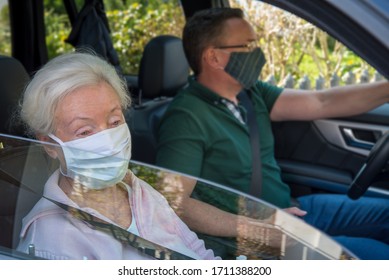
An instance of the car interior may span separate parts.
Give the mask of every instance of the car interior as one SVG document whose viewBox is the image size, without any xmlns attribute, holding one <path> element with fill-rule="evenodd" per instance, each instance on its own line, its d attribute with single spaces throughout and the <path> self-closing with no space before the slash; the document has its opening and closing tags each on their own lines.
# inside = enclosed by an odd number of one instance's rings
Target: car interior
<svg viewBox="0 0 389 280">
<path fill-rule="evenodd" d="M 0 181 L 2 200 L 1 217 L 2 233 L 0 244 L 1 254 L 6 253 L 16 258 L 27 259 L 35 258 L 34 251 L 34 244 L 30 244 L 28 254 L 16 251 L 19 243 L 22 221 L 39 199 L 46 198 L 43 194 L 43 187 L 48 178 L 58 167 L 58 161 L 50 158 L 44 150 L 44 144 L 37 141 L 27 141 L 23 138 L 0 136 L 0 141 L 4 147 L 0 152 L 1 159 L 0 166 Z M 292 245 L 278 249 L 265 246 L 261 243 L 249 242 L 245 240 L 238 240 L 237 243 L 204 235 L 198 236 L 206 242 L 206 247 L 214 250 L 218 255 L 228 259 L 235 259 L 236 250 L 250 259 L 337 259 L 341 258 L 354 259 L 354 255 L 341 247 L 328 237 L 295 217 L 289 215 L 267 204 L 260 203 L 248 197 L 242 197 L 237 193 L 233 193 L 226 187 L 213 185 L 205 181 L 197 180 L 198 187 L 202 189 L 215 188 L 220 195 L 236 196 L 239 200 L 245 215 L 257 219 L 263 220 L 270 216 L 275 217 L 274 224 L 285 236 L 285 240 L 290 240 Z M 133 162 L 131 162 L 129 168 L 139 177 L 150 183 L 174 205 L 177 198 L 177 194 L 172 186 L 182 179 L 188 180 L 187 176 L 183 178 L 178 174 Z"/>
<path fill-rule="evenodd" d="M 133 160 L 154 164 L 156 149 L 156 141 L 154 133 L 149 131 L 155 131 L 157 123 L 164 112 L 169 102 L 178 90 L 186 84 L 189 73 L 189 68 L 183 52 L 181 39 L 173 36 L 164 35 L 153 38 L 146 46 L 141 62 L 139 77 L 139 95 L 133 106 L 124 113 L 132 134 Z M 11 148 L 9 152 L 5 148 L 1 154 L 0 168 L 1 173 L 0 178 L 4 179 L 4 176 L 11 175 L 11 178 L 17 178 L 16 185 L 9 182 L 9 176 L 4 182 L 7 187 L 0 188 L 0 197 L 5 201 L 1 205 L 0 224 L 4 224 L 4 228 L 10 229 L 14 228 L 13 232 L 8 232 L 1 235 L 0 245 L 13 248 L 17 245 L 21 224 L 21 220 L 29 211 L 42 193 L 42 187 L 48 176 L 47 172 L 53 171 L 56 164 L 47 157 L 42 158 L 41 152 L 32 153 L 28 146 L 18 148 L 18 153 L 14 154 L 15 150 Z M 15 58 L 0 56 L 0 72 L 4 73 L 1 92 L 2 97 L 7 97 L 7 103 L 2 103 L 2 118 L 7 120 L 1 129 L 1 133 L 22 136 L 26 136 L 22 126 L 14 127 L 17 123 L 13 121 L 22 92 L 28 80 L 28 76 L 23 66 Z M 26 170 L 27 175 L 19 172 L 24 172 L 24 165 L 30 166 L 30 160 L 37 162 L 37 166 L 45 166 L 43 174 L 36 170 Z M 23 187 L 17 182 L 29 182 L 34 192 Z M 6 224 L 14 221 L 20 221 L 12 226 Z M 153 84 L 144 81 L 155 80 Z M 36 196 L 33 200 L 29 195 Z M 6 147 L 7 143 L 1 143 Z M 12 77 L 11 84 L 9 77 Z"/>
<path fill-rule="evenodd" d="M 14 113 L 18 106 L 23 91 L 26 84 L 29 79 L 29 76 L 23 65 L 16 59 L 8 56 L 0 55 L 0 77 L 1 75 L 0 90 L 1 101 L 0 108 L 0 117 L 1 121 L 0 128 L 0 133 L 5 133 L 22 136 L 24 135 L 23 128 L 19 126 L 15 122 L 16 117 Z"/>
<path fill-rule="evenodd" d="M 0 136 L 0 142 L 2 146 L 0 153 L 0 196 L 1 200 L 0 215 L 0 224 L 3 229 L 0 241 L 0 246 L 6 250 L 12 250 L 10 254 L 14 257 L 23 259 L 34 258 L 33 245 L 28 255 L 14 251 L 19 243 L 22 220 L 42 196 L 45 183 L 48 178 L 58 167 L 58 162 L 50 158 L 43 150 L 40 144 L 35 145 L 35 141 L 27 142 L 17 136 L 12 138 Z M 156 123 L 177 90 L 186 84 L 189 69 L 183 53 L 181 40 L 171 36 L 162 36 L 152 39 L 145 49 L 145 53 L 142 59 L 140 75 L 140 93 L 143 97 L 126 113 L 132 130 L 136 134 L 134 144 L 139 149 L 146 147 L 142 143 L 148 142 L 147 148 L 149 152 L 141 154 L 148 156 L 137 160 L 148 163 L 152 163 L 155 156 L 155 140 L 147 131 L 155 128 Z M 351 253 L 344 252 L 337 247 L 332 250 L 316 250 L 307 249 L 303 243 L 298 243 L 293 250 L 287 252 L 284 258 L 300 258 L 301 252 L 305 252 L 306 257 L 314 259 L 346 257 L 355 258 Z M 318 246 L 316 238 L 309 240 L 308 236 L 316 236 L 317 233 L 311 232 L 309 227 L 300 233 L 286 227 L 286 232 L 298 239 L 301 234 L 301 240 L 308 241 L 308 244 Z M 169 67 L 182 69 L 185 74 L 181 79 L 175 79 L 171 82 L 172 78 L 177 76 L 161 75 L 161 69 L 169 69 Z M 142 78 L 151 76 L 161 81 L 160 86 L 150 88 L 146 86 L 142 87 Z M 227 242 L 222 241 L 206 236 L 201 236 L 211 247 L 221 243 L 225 247 L 232 246 Z M 24 67 L 15 67 L 15 71 L 9 74 L 21 77 L 21 85 L 26 82 Z M 161 62 L 159 68 L 153 63 L 151 68 L 146 65 L 150 60 L 148 54 L 152 55 L 153 60 L 167 62 L 168 66 Z M 264 249 L 260 249 L 260 257 L 274 259 L 273 253 L 265 253 Z M 12 63 L 21 66 L 14 58 L 6 57 L 6 67 Z M 255 215 L 272 210 L 265 207 L 265 212 L 258 210 Z M 137 118 L 147 119 L 147 123 L 139 122 Z M 130 169 L 137 170 L 136 160 Z M 330 242 L 324 237 L 320 237 L 321 242 Z M 150 52 L 155 44 L 159 46 L 156 50 Z M 205 188 L 210 187 L 200 183 L 199 188 Z M 173 58 L 181 55 L 182 60 Z M 20 86 L 21 93 L 24 86 Z M 285 222 L 280 224 L 286 226 Z M 288 215 L 284 218 L 289 219 Z M 258 258 L 257 254 L 254 258 Z"/>
<path fill-rule="evenodd" d="M 183 51 L 181 39 L 170 35 L 159 35 L 151 39 L 144 48 L 138 75 L 125 75 L 134 103 L 124 114 L 132 135 L 132 160 L 154 165 L 156 153 L 156 128 L 169 103 L 180 89 L 186 86 L 190 70 Z M 366 160 L 366 154 L 352 153 L 328 142 L 321 129 L 313 122 L 280 122 L 273 125 L 276 157 L 283 171 L 283 178 L 292 188 L 292 196 L 297 196 L 320 192 L 347 193 L 347 188 Z M 0 179 L 2 187 L 0 189 L 0 228 L 10 229 L 0 235 L 0 246 L 13 249 L 18 244 L 22 218 L 28 213 L 40 196 L 45 180 L 59 166 L 39 151 L 33 151 L 37 147 L 22 146 L 0 136 Z M 18 36 L 13 39 L 13 57 L 0 55 L 0 133 L 13 135 L 17 137 L 29 137 L 15 115 L 22 92 L 32 73 L 47 60 L 46 54 L 36 45 L 42 44 L 44 37 L 40 32 L 29 32 L 37 38 L 28 42 L 27 36 Z M 28 11 L 22 11 L 14 17 L 12 26 L 13 32 L 28 33 L 21 24 L 21 17 L 30 18 L 34 23 L 29 27 L 42 31 L 42 18 L 40 14 L 43 10 L 42 2 L 33 0 L 27 5 Z M 186 16 L 190 16 L 195 10 L 210 7 L 214 1 L 183 1 L 183 6 Z M 382 184 L 376 183 L 383 191 L 367 191 L 368 195 L 388 197 L 387 177 Z M 22 53 L 21 46 L 39 49 L 29 60 Z M 377 141 L 379 137 L 374 130 L 367 134 L 361 133 L 362 139 Z M 34 166 L 33 162 L 37 162 L 36 166 L 46 166 L 44 171 L 37 169 L 25 169 L 24 166 Z M 372 115 L 354 117 L 358 121 L 367 121 Z M 17 9 L 15 1 L 9 1 L 11 11 Z M 27 187 L 20 182 L 30 182 Z M 64 1 L 68 6 L 68 12 L 70 1 Z M 31 61 L 22 65 L 21 61 Z"/>
<path fill-rule="evenodd" d="M 125 112 L 125 117 L 130 129 L 132 137 L 133 154 L 132 158 L 138 161 L 151 164 L 155 163 L 156 149 L 156 140 L 155 138 L 157 125 L 168 105 L 178 90 L 186 85 L 189 73 L 189 67 L 183 49 L 181 39 L 170 35 L 162 35 L 152 38 L 146 45 L 141 59 L 138 80 L 138 93 L 133 102 L 135 103 L 130 110 Z M 153 80 L 153 83 L 148 82 Z"/>
<path fill-rule="evenodd" d="M 22 95 L 23 90 L 29 77 L 23 65 L 17 60 L 11 57 L 4 56 L 0 56 L 0 71 L 1 75 L 0 88 L 0 96 L 2 97 L 1 108 L 1 129 L 0 133 L 4 133 L 13 135 L 24 136 L 23 126 L 17 126 L 17 122 L 12 121 L 16 117 L 14 113 L 17 109 L 19 100 Z M 0 206 L 0 224 L 2 229 L 7 229 L 7 231 L 2 231 L 0 238 L 0 245 L 5 247 L 12 248 L 14 219 L 15 215 L 16 206 L 20 189 L 18 185 L 3 180 L 3 176 L 0 176 L 2 185 L 0 192 L 1 201 Z M 20 158 L 20 154 L 7 153 L 6 148 L 7 144 L 1 141 L 2 148 L 1 153 L 1 172 L 6 172 L 5 170 L 17 172 L 23 171 L 22 167 L 25 162 L 25 158 Z"/>
<path fill-rule="evenodd" d="M 133 159 L 147 163 L 154 163 L 156 150 L 156 142 L 154 132 L 159 119 L 164 112 L 169 102 L 178 90 L 186 84 L 189 73 L 189 68 L 183 51 L 181 39 L 170 35 L 163 35 L 154 37 L 145 47 L 141 61 L 138 75 L 125 76 L 131 93 L 133 97 L 133 104 L 124 114 L 132 133 Z M 7 139 L 2 139 L 1 145 L 5 147 L 1 151 L 1 172 L 0 176 L 2 185 L 0 189 L 0 227 L 8 231 L 2 231 L 0 238 L 0 246 L 8 248 L 15 248 L 18 244 L 22 218 L 28 213 L 40 196 L 45 181 L 50 173 L 57 165 L 39 152 L 31 152 L 28 146 L 14 148 Z M 44 44 L 43 20 L 40 16 L 44 9 L 41 1 L 33 1 L 26 3 L 25 9 L 17 8 L 14 1 L 9 1 L 10 11 L 19 10 L 11 19 L 12 31 L 22 35 L 13 38 L 13 57 L 0 55 L 0 95 L 2 99 L 0 111 L 0 133 L 24 137 L 29 137 L 15 115 L 23 91 L 31 75 L 48 59 L 44 51 L 35 52 L 29 63 L 23 65 L 17 58 L 26 61 L 19 46 L 29 46 L 33 48 Z M 36 37 L 29 41 L 32 37 L 25 36 L 27 31 L 15 17 L 31 22 L 30 28 L 40 32 L 30 32 Z M 64 1 L 70 20 L 74 22 L 76 10 L 74 1 Z M 24 166 L 30 166 L 31 161 L 37 162 L 37 166 L 46 166 L 42 172 L 38 170 L 25 170 Z M 29 182 L 29 187 L 22 186 L 20 182 Z M 18 153 L 13 154 L 16 148 Z M 151 79 L 154 83 L 148 83 Z"/>
</svg>

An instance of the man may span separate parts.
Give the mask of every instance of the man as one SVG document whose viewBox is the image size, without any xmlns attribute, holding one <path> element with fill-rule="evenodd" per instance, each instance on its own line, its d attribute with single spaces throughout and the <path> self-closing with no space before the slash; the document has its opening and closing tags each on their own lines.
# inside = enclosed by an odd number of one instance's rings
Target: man
<svg viewBox="0 0 389 280">
<path fill-rule="evenodd" d="M 281 208 L 290 213 L 301 217 L 307 222 L 325 231 L 358 255 L 365 258 L 389 258 L 389 204 L 387 200 L 364 198 L 358 201 L 352 201 L 345 196 L 335 195 L 319 195 L 302 197 L 298 199 L 301 208 L 291 207 L 289 187 L 281 180 L 280 169 L 275 161 L 271 121 L 296 120 L 307 120 L 354 115 L 370 110 L 389 100 L 389 83 L 385 82 L 364 85 L 341 87 L 319 91 L 308 91 L 278 88 L 257 80 L 262 66 L 260 63 L 262 54 L 255 44 L 258 39 L 252 27 L 244 18 L 241 9 L 217 8 L 199 12 L 190 19 L 186 25 L 183 34 L 184 49 L 189 63 L 195 75 L 189 82 L 189 86 L 177 95 L 164 116 L 159 127 L 157 165 L 210 180 L 232 187 L 244 192 L 249 192 L 252 166 L 251 146 L 245 112 L 240 103 L 238 95 L 244 88 L 251 98 L 260 131 L 260 150 L 262 166 L 262 189 L 261 198 Z M 231 224 L 231 215 L 207 204 L 191 198 L 194 185 L 187 184 L 184 189 L 183 218 L 191 228 L 197 231 L 220 236 L 236 236 L 236 231 Z M 373 255 L 367 254 L 367 246 L 373 246 L 379 242 L 380 253 Z M 214 197 L 221 205 L 228 206 L 223 197 Z M 344 222 L 344 218 L 352 213 L 355 219 Z M 231 204 L 230 211 L 237 212 Z M 204 195 L 213 196 L 211 191 Z"/>
</svg>

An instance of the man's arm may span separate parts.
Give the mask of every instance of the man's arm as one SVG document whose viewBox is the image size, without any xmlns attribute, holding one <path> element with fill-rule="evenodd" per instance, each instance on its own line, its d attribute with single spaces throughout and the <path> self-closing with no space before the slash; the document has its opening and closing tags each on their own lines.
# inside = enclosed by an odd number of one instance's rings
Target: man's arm
<svg viewBox="0 0 389 280">
<path fill-rule="evenodd" d="M 273 228 L 274 216 L 270 216 L 265 220 L 257 220 L 245 216 L 232 214 L 219 209 L 209 204 L 190 197 L 197 182 L 196 180 L 188 177 L 178 177 L 173 173 L 168 173 L 164 175 L 163 181 L 170 193 L 168 194 L 162 191 L 175 211 L 188 226 L 191 229 L 197 232 L 215 236 L 228 237 L 261 241 L 262 236 L 257 233 L 265 228 L 269 228 L 269 232 L 272 236 L 268 238 L 270 246 L 277 247 L 280 243 L 280 232 Z M 307 213 L 295 207 L 285 209 L 287 213 L 297 216 L 303 216 Z"/>
<path fill-rule="evenodd" d="M 237 226 L 237 216 L 233 214 L 223 211 L 211 205 L 195 199 L 188 197 L 183 200 L 183 207 L 181 214 L 181 218 L 188 226 L 188 227 L 197 232 L 204 233 L 210 235 L 226 237 L 235 237 L 238 235 Z"/>
<path fill-rule="evenodd" d="M 389 82 L 376 82 L 376 83 L 353 85 L 346 86 L 317 91 L 307 90 L 285 89 L 276 101 L 270 114 L 271 120 L 275 121 L 292 120 L 311 120 L 323 118 L 341 117 L 355 115 L 368 111 L 386 102 L 389 102 Z"/>
<path fill-rule="evenodd" d="M 197 232 L 218 236 L 233 237 L 237 235 L 237 216 L 221 210 L 211 205 L 190 197 L 198 181 L 186 176 L 177 176 L 177 174 L 168 172 L 164 174 L 160 182 L 160 186 L 163 186 L 159 190 L 167 199 L 170 205 L 181 219 L 187 224 L 189 228 Z"/>
<path fill-rule="evenodd" d="M 274 222 L 275 216 L 273 215 L 264 220 L 253 219 L 245 216 L 232 214 L 224 211 L 204 202 L 189 197 L 196 182 L 195 180 L 190 180 L 184 179 L 184 188 L 188 192 L 180 192 L 183 196 L 181 206 L 176 212 L 180 217 L 193 231 L 210 235 L 222 237 L 234 237 L 240 240 L 250 240 L 255 243 L 248 242 L 247 244 L 265 244 L 271 247 L 277 248 L 281 247 L 283 232 L 274 227 Z M 303 216 L 307 213 L 295 207 L 285 209 L 287 213 L 297 216 Z M 245 241 L 240 246 L 245 246 Z"/>
</svg>

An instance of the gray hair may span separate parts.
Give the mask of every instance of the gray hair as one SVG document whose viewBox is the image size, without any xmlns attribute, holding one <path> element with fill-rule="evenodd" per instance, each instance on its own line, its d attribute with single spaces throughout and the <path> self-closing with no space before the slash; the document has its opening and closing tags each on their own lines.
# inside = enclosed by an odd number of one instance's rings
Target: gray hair
<svg viewBox="0 0 389 280">
<path fill-rule="evenodd" d="M 122 108 L 125 109 L 130 105 L 131 101 L 125 80 L 120 78 L 114 67 L 104 60 L 96 55 L 90 53 L 80 52 L 75 52 L 61 55 L 51 60 L 38 71 L 30 82 L 25 90 L 21 107 L 20 116 L 27 125 L 30 134 L 38 135 L 36 134 L 46 135 L 53 132 L 55 128 L 54 117 L 55 111 L 60 100 L 70 93 L 78 89 L 86 86 L 97 85 L 104 81 L 112 87 L 119 97 Z"/>
</svg>

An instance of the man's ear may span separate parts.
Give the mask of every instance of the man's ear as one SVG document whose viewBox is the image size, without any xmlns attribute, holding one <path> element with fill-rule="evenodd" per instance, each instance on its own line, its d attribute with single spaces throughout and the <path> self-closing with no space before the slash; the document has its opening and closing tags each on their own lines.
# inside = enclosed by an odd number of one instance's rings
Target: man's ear
<svg viewBox="0 0 389 280">
<path fill-rule="evenodd" d="M 223 62 L 221 58 L 215 50 L 214 48 L 208 48 L 204 51 L 203 56 L 203 64 L 207 64 L 210 67 L 214 69 L 224 69 L 223 64 Z"/>
<path fill-rule="evenodd" d="M 43 145 L 44 148 L 46 152 L 50 157 L 54 159 L 58 158 L 58 153 L 56 147 L 57 146 L 47 145 Z M 38 135 L 36 136 L 39 141 L 51 143 L 56 144 L 49 136 L 45 135 Z"/>
</svg>

